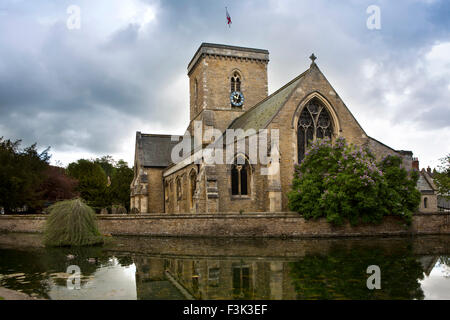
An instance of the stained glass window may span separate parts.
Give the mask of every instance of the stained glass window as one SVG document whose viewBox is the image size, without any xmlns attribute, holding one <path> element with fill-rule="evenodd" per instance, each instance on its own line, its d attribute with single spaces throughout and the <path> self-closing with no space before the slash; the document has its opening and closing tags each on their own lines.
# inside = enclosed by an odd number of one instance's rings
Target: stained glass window
<svg viewBox="0 0 450 320">
<path fill-rule="evenodd" d="M 299 118 L 297 131 L 298 139 L 298 162 L 300 163 L 304 158 L 307 147 L 318 138 L 323 138 L 327 137 L 331 139 L 333 130 L 333 127 L 330 114 L 325 106 L 317 99 L 312 99 L 303 109 Z"/>
</svg>

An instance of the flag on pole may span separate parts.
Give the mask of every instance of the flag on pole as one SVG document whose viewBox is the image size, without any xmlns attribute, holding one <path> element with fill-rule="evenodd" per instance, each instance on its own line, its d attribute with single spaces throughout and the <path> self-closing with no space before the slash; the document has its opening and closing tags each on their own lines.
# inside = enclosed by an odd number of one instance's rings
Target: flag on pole
<svg viewBox="0 0 450 320">
<path fill-rule="evenodd" d="M 228 26 L 229 26 L 230 28 L 232 23 L 231 18 L 228 12 L 227 7 L 226 8 L 226 17 Z"/>
</svg>

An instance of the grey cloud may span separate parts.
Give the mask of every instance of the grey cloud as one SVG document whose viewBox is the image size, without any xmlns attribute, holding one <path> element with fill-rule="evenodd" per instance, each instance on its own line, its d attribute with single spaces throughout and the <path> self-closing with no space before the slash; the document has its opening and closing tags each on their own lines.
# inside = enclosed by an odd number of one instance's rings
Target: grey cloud
<svg viewBox="0 0 450 320">
<path fill-rule="evenodd" d="M 105 50 L 125 49 L 131 46 L 135 45 L 138 37 L 139 30 L 141 26 L 138 24 L 130 24 L 124 28 L 117 31 L 112 35 L 111 39 L 105 46 Z"/>
<path fill-rule="evenodd" d="M 415 67 L 434 43 L 449 41 L 448 2 L 378 1 L 382 11 L 382 30 L 372 32 L 366 28 L 366 8 L 374 1 L 281 1 L 229 1 L 228 7 L 233 21 L 231 30 L 225 25 L 225 7 L 214 1 L 160 1 L 156 22 L 143 25 L 132 23 L 112 25 L 110 33 L 100 38 L 93 36 L 95 25 L 86 25 L 79 31 L 68 31 L 62 18 L 55 24 L 43 25 L 34 22 L 38 17 L 55 16 L 56 9 L 64 13 L 66 2 L 56 5 L 48 1 L 25 3 L 7 2 L 6 7 L 8 13 L 0 22 L 0 137 L 4 133 L 61 149 L 79 148 L 98 154 L 118 152 L 121 147 L 117 142 L 129 134 L 130 128 L 146 119 L 151 123 L 169 127 L 180 126 L 180 131 L 187 124 L 186 111 L 188 107 L 187 92 L 178 92 L 174 82 L 184 76 L 187 85 L 186 65 L 201 42 L 215 42 L 269 49 L 271 56 L 269 67 L 270 88 L 272 92 L 308 67 L 308 57 L 313 51 L 319 58 L 317 63 L 341 95 L 350 99 L 346 102 L 352 111 L 377 114 L 381 111 L 389 115 L 390 121 L 407 121 L 419 124 L 425 128 L 447 128 L 449 124 L 448 91 L 444 79 L 437 79 Z M 400 92 L 410 85 L 413 91 L 404 103 L 390 111 L 383 96 L 392 89 Z M 366 79 L 360 70 L 365 61 L 374 61 L 379 66 L 373 79 Z M 412 106 L 424 111 L 413 114 L 406 111 Z M 84 12 L 89 12 L 89 2 L 82 2 Z M 407 73 L 406 81 L 397 75 Z M 102 16 L 97 16 L 98 24 L 102 24 Z"/>
</svg>

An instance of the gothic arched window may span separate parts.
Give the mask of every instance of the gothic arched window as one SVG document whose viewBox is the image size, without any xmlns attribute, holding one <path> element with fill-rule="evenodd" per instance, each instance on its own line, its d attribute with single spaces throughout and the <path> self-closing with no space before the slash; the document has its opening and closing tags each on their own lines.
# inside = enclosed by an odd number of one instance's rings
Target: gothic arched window
<svg viewBox="0 0 450 320">
<path fill-rule="evenodd" d="M 238 156 L 232 166 L 231 171 L 231 183 L 232 195 L 249 195 L 250 187 L 251 170 L 247 159 L 243 156 Z"/>
<path fill-rule="evenodd" d="M 313 99 L 308 102 L 301 112 L 298 123 L 297 131 L 298 163 L 300 163 L 304 158 L 307 147 L 318 138 L 323 138 L 327 137 L 331 139 L 333 130 L 333 126 L 331 116 L 326 107 L 317 99 Z"/>
<path fill-rule="evenodd" d="M 197 111 L 198 94 L 198 82 L 196 78 L 194 81 L 194 103 L 195 111 Z"/>
<path fill-rule="evenodd" d="M 182 193 L 181 180 L 179 177 L 176 182 L 176 189 L 177 199 L 178 201 L 181 200 L 182 196 Z"/>
<path fill-rule="evenodd" d="M 231 93 L 235 91 L 241 91 L 241 81 L 240 76 L 238 72 L 235 72 L 231 78 Z"/>
<path fill-rule="evenodd" d="M 192 209 L 194 205 L 194 197 L 196 189 L 196 184 L 197 176 L 195 171 L 193 169 L 192 171 L 189 178 L 189 182 L 190 188 L 189 187 L 190 193 L 189 200 L 190 204 L 190 208 Z"/>
<path fill-rule="evenodd" d="M 428 201 L 427 197 L 424 197 L 424 208 L 427 208 L 428 206 Z"/>
</svg>

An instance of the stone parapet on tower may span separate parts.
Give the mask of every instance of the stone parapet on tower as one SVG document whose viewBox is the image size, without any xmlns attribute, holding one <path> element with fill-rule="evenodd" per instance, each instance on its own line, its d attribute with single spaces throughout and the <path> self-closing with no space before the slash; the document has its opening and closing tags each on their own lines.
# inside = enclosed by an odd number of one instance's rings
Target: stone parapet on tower
<svg viewBox="0 0 450 320">
<path fill-rule="evenodd" d="M 189 75 L 199 61 L 201 57 L 208 55 L 213 56 L 218 56 L 248 60 L 259 61 L 265 63 L 269 63 L 269 51 L 264 49 L 260 49 L 243 47 L 226 45 L 220 44 L 202 43 L 192 59 L 188 65 L 188 73 Z"/>
</svg>

